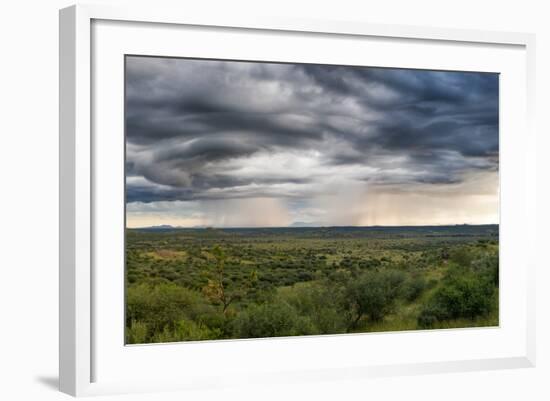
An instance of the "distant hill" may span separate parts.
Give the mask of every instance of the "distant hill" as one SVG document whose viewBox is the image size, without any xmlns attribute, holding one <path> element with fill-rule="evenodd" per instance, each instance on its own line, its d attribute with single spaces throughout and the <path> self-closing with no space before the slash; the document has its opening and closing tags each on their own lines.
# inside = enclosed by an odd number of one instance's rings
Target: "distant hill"
<svg viewBox="0 0 550 401">
<path fill-rule="evenodd" d="M 310 223 L 304 222 L 294 222 L 288 227 L 320 227 L 321 225 L 317 223 L 311 222 Z"/>
<path fill-rule="evenodd" d="M 332 226 L 325 227 L 309 226 L 302 226 L 297 224 L 287 227 L 236 227 L 230 228 L 198 227 L 182 227 L 167 225 L 163 225 L 131 229 L 129 230 L 153 233 L 182 232 L 195 232 L 201 235 L 210 235 L 214 233 L 218 235 L 248 235 L 273 236 L 280 235 L 303 236 L 319 238 L 342 237 L 372 238 L 437 237 L 471 237 L 486 236 L 498 238 L 499 234 L 499 224 L 475 225 L 462 224 L 458 225 L 436 226 Z"/>
<path fill-rule="evenodd" d="M 157 226 L 144 227 L 134 228 L 134 229 L 142 231 L 159 231 L 176 230 L 180 228 L 181 227 L 175 227 L 171 225 L 159 225 Z"/>
</svg>

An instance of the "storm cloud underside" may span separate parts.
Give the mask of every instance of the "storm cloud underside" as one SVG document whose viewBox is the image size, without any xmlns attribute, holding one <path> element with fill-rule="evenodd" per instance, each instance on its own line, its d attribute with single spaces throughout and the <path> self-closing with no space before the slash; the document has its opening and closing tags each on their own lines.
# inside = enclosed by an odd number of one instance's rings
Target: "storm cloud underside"
<svg viewBox="0 0 550 401">
<path fill-rule="evenodd" d="M 131 56 L 126 59 L 126 177 L 127 223 L 129 227 L 167 224 L 188 226 L 387 225 L 498 223 L 498 74 L 295 64 L 283 64 L 140 57 Z"/>
</svg>

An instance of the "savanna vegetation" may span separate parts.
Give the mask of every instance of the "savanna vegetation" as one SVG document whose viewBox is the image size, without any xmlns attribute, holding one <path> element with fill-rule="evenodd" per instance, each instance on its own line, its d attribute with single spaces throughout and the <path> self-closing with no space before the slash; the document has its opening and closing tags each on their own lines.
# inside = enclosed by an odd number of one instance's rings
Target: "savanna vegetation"
<svg viewBox="0 0 550 401">
<path fill-rule="evenodd" d="M 126 340 L 128 344 L 182 341 L 348 333 L 485 326 L 498 326 L 498 225 L 474 226 L 464 225 L 439 227 L 356 227 L 233 229 L 128 229 L 126 235 Z"/>
</svg>

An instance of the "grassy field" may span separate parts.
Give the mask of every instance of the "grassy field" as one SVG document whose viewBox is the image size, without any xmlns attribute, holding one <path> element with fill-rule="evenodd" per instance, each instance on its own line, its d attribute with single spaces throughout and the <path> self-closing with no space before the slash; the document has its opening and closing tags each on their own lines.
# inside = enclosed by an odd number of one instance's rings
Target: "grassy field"
<svg viewBox="0 0 550 401">
<path fill-rule="evenodd" d="M 473 225 L 427 227 L 356 227 L 217 229 L 128 229 L 126 233 L 126 343 L 141 343 L 264 337 L 487 326 L 498 326 L 498 225 Z"/>
</svg>

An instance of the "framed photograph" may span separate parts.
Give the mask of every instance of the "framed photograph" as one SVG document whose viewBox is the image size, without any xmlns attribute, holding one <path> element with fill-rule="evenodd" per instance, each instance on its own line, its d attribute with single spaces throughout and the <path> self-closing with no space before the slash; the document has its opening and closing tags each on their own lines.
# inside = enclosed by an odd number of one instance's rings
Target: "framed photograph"
<svg viewBox="0 0 550 401">
<path fill-rule="evenodd" d="M 534 37 L 528 34 L 470 31 L 344 22 L 279 19 L 227 20 L 221 17 L 166 13 L 151 9 L 114 9 L 102 6 L 74 6 L 60 11 L 60 390 L 73 395 L 83 395 L 210 388 L 251 382 L 273 383 L 535 366 L 534 309 L 534 135 L 531 129 L 534 76 Z"/>
</svg>

